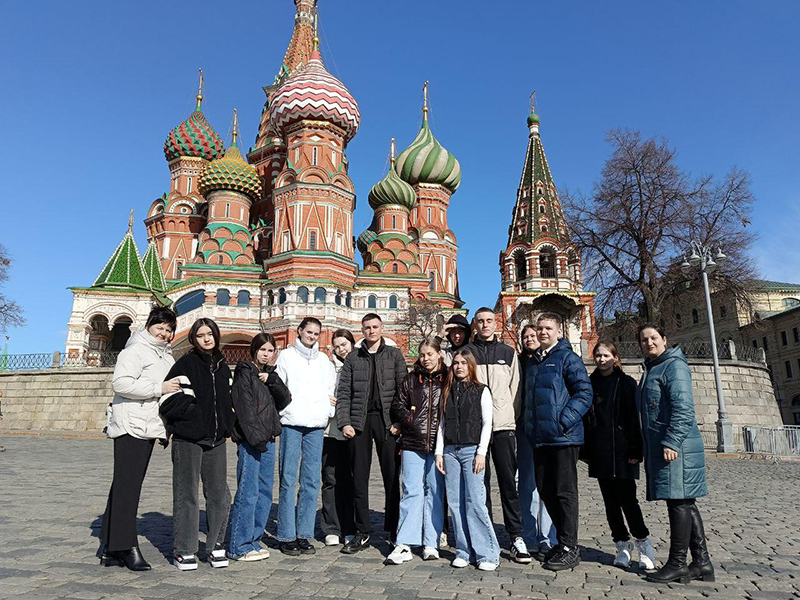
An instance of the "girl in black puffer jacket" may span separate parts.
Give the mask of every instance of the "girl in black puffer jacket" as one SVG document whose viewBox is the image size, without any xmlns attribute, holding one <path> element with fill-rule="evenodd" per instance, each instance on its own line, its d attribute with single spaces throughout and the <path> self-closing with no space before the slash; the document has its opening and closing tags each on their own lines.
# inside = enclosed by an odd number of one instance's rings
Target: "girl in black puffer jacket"
<svg viewBox="0 0 800 600">
<path fill-rule="evenodd" d="M 593 355 L 597 368 L 590 377 L 593 390 L 592 405 L 584 420 L 586 424 L 585 448 L 590 477 L 597 478 L 605 505 L 607 518 L 617 550 L 614 565 L 625 568 L 629 566 L 635 546 L 639 554 L 640 567 L 647 570 L 654 569 L 653 549 L 636 495 L 636 480 L 639 476 L 639 464 L 642 458 L 642 440 L 636 403 L 636 381 L 622 371 L 617 349 L 613 342 L 600 342 L 595 347 Z M 631 533 L 636 541 L 631 543 Z M 626 519 L 630 530 L 625 525 Z"/>
<path fill-rule="evenodd" d="M 237 364 L 232 390 L 232 399 L 235 412 L 235 421 L 232 438 L 238 445 L 237 478 L 237 489 L 231 514 L 231 533 L 228 556 L 234 560 L 251 561 L 261 560 L 269 556 L 269 551 L 260 544 L 272 504 L 275 452 L 275 438 L 281 434 L 280 413 L 291 401 L 291 394 L 272 366 L 276 348 L 275 340 L 270 334 L 260 333 L 253 338 L 250 347 L 252 362 L 241 362 Z"/>
<path fill-rule="evenodd" d="M 423 546 L 423 560 L 439 559 L 438 548 L 444 517 L 444 478 L 435 467 L 435 448 L 440 412 L 440 402 L 445 379 L 445 374 L 439 340 L 432 337 L 422 342 L 419 347 L 419 359 L 412 372 L 406 376 L 392 405 L 391 415 L 393 422 L 399 425 L 401 433 L 400 447 L 402 451 L 402 495 L 395 550 L 386 558 L 387 564 L 399 564 L 411 560 L 412 556 L 409 546 Z"/>
</svg>

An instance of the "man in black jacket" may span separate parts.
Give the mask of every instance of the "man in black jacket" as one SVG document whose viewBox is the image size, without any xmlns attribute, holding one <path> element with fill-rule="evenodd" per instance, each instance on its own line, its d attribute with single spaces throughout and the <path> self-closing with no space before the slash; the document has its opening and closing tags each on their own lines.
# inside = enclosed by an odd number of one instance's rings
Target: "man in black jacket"
<svg viewBox="0 0 800 600">
<path fill-rule="evenodd" d="M 364 336 L 361 346 L 348 355 L 341 370 L 337 394 L 338 404 L 336 412 L 338 426 L 349 443 L 349 447 L 353 476 L 356 534 L 353 539 L 345 544 L 341 551 L 347 554 L 354 554 L 370 545 L 370 528 L 368 491 L 373 442 L 375 443 L 385 489 L 385 514 L 384 527 L 394 539 L 398 523 L 400 494 L 399 479 L 399 458 L 396 449 L 396 436 L 400 429 L 390 421 L 390 410 L 394 397 L 408 372 L 402 352 L 396 347 L 388 346 L 382 336 L 383 324 L 379 315 L 370 312 L 362 320 L 362 332 Z"/>
</svg>

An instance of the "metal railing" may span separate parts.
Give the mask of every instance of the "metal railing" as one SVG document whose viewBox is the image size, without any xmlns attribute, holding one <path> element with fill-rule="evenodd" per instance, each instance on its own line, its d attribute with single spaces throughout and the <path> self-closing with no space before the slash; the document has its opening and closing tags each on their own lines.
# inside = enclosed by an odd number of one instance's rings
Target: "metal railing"
<svg viewBox="0 0 800 600">
<path fill-rule="evenodd" d="M 738 346 L 733 342 L 726 341 L 718 343 L 717 348 L 719 359 L 733 359 L 764 364 L 763 352 L 748 346 Z M 687 358 L 712 358 L 712 346 L 710 342 L 704 341 L 698 341 L 678 344 Z M 615 342 L 621 358 L 630 359 L 641 359 L 642 355 L 639 345 L 635 342 Z"/>
<path fill-rule="evenodd" d="M 718 434 L 716 426 L 701 425 L 699 428 L 701 433 L 704 447 L 707 450 L 712 450 L 716 451 L 718 447 Z M 733 430 L 733 444 L 734 448 L 738 453 L 744 450 L 744 443 L 743 430 L 735 428 Z"/>
<path fill-rule="evenodd" d="M 743 426 L 744 452 L 750 454 L 764 454 L 776 457 L 785 456 L 800 456 L 800 426 L 787 426 L 767 427 Z"/>
</svg>

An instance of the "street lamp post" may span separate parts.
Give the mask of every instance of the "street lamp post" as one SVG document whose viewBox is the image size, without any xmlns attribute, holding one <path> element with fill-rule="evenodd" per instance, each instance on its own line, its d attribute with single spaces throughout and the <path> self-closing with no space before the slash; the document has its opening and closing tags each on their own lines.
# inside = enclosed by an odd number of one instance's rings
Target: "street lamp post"
<svg viewBox="0 0 800 600">
<path fill-rule="evenodd" d="M 714 254 L 711 248 L 698 242 L 691 241 L 691 254 L 686 258 L 681 266 L 683 273 L 689 275 L 694 267 L 700 270 L 703 283 L 709 325 L 718 409 L 718 419 L 716 423 L 717 433 L 717 452 L 730 453 L 734 452 L 732 424 L 727 414 L 721 380 L 713 313 L 711 302 L 708 274 L 714 271 L 720 263 L 727 258 L 719 247 Z"/>
</svg>

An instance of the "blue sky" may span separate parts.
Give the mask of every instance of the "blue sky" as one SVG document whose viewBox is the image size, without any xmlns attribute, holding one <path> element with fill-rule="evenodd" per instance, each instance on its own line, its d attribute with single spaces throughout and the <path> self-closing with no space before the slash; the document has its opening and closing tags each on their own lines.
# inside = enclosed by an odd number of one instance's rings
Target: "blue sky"
<svg viewBox="0 0 800 600">
<path fill-rule="evenodd" d="M 752 226 L 760 237 L 754 249 L 763 278 L 800 282 L 800 251 L 796 242 L 800 210 L 800 119 L 798 111 L 800 48 L 796 35 L 800 6 L 797 2 L 710 0 L 704 2 L 550 1 L 406 0 L 402 2 L 320 0 L 323 57 L 329 70 L 345 82 L 360 104 L 363 125 L 347 151 L 359 200 L 353 230 L 360 233 L 372 219 L 366 199 L 370 187 L 386 173 L 389 138 L 396 136 L 401 149 L 410 143 L 419 128 L 422 82 L 430 80 L 433 133 L 462 162 L 463 182 L 451 202 L 449 221 L 458 238 L 461 293 L 470 308 L 494 303 L 499 287 L 498 255 L 504 246 L 527 139 L 528 95 L 536 89 L 545 149 L 558 186 L 589 191 L 609 153 L 604 140 L 608 129 L 625 126 L 668 138 L 678 150 L 680 165 L 695 173 L 723 174 L 734 163 L 751 173 L 757 202 Z M 252 144 L 264 98 L 261 86 L 272 82 L 290 36 L 295 8 L 290 0 L 235 2 L 123 2 L 4 2 L 0 33 L 0 169 L 4 178 L 0 239 L 16 259 L 4 293 L 24 305 L 28 326 L 10 331 L 12 353 L 62 350 L 72 301 L 68 285 L 90 285 L 124 233 L 130 208 L 136 211 L 135 233 L 141 250 L 146 242 L 142 219 L 151 201 L 168 189 L 169 176 L 161 145 L 170 129 L 187 117 L 193 108 L 198 66 L 204 69 L 206 81 L 204 112 L 228 142 L 232 109 L 238 107 L 244 142 Z"/>
</svg>

